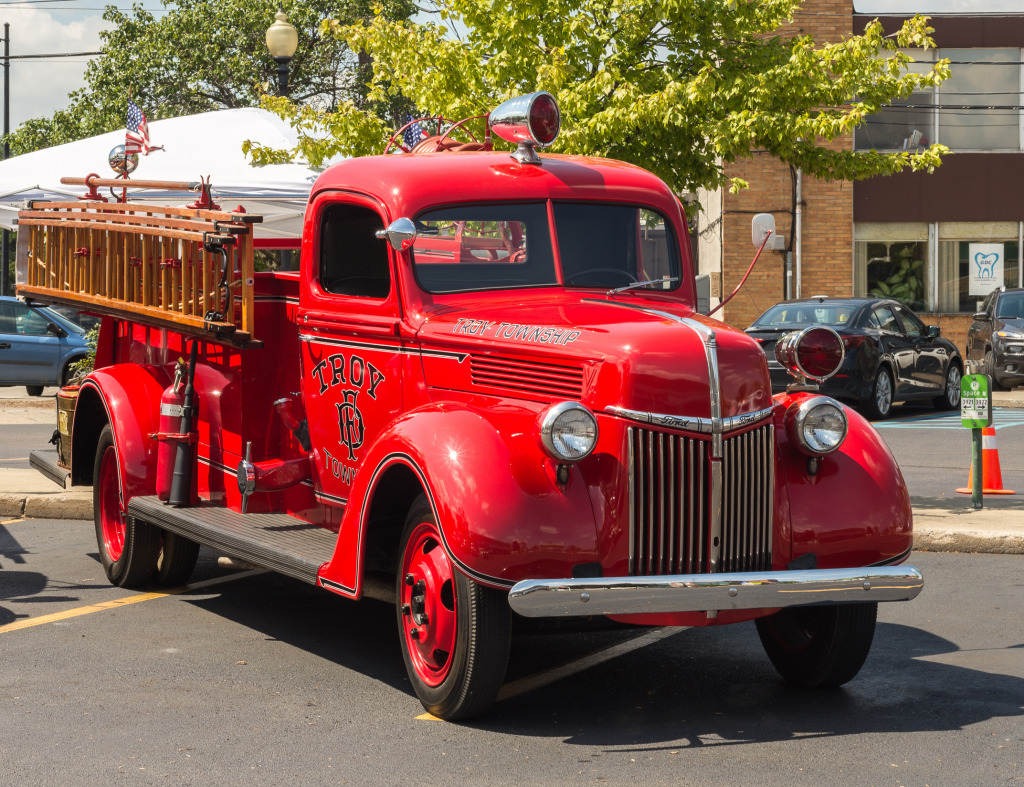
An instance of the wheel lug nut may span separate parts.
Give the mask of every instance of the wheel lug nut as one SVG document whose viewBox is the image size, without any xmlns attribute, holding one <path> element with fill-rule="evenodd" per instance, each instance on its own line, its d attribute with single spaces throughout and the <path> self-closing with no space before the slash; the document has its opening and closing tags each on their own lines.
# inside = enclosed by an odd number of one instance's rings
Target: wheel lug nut
<svg viewBox="0 0 1024 787">
<path fill-rule="evenodd" d="M 405 576 L 405 583 L 408 587 L 414 585 L 415 581 L 414 576 L 410 573 Z"/>
<path fill-rule="evenodd" d="M 402 604 L 401 609 L 402 614 L 405 615 L 409 615 L 410 613 L 410 605 L 408 604 Z"/>
<path fill-rule="evenodd" d="M 415 628 L 410 629 L 410 637 L 414 640 L 419 640 L 419 636 L 420 634 L 419 629 Z"/>
</svg>

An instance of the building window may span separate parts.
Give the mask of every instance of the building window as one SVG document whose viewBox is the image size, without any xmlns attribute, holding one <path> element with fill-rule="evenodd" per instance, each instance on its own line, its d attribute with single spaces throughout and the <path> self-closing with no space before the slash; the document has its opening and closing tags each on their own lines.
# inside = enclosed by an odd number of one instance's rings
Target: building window
<svg viewBox="0 0 1024 787">
<path fill-rule="evenodd" d="M 941 49 L 937 51 L 903 50 L 916 60 L 910 67 L 912 73 L 922 73 L 930 69 L 935 57 L 950 60 L 950 78 L 936 88 L 930 88 L 896 101 L 867 118 L 865 124 L 855 131 L 855 148 L 859 150 L 912 150 L 937 141 L 956 151 L 1016 151 L 1021 149 L 1021 93 L 1022 75 L 1021 50 L 1013 48 L 972 48 L 968 49 Z"/>
<path fill-rule="evenodd" d="M 1019 225 L 1015 222 L 983 222 L 967 223 L 952 222 L 939 224 L 938 264 L 938 311 L 950 313 L 975 313 L 984 299 L 994 288 L 1020 286 L 1020 268 Z"/>
<path fill-rule="evenodd" d="M 900 301 L 913 310 L 922 310 L 926 308 L 930 280 L 927 224 L 883 223 L 858 223 L 855 228 L 854 294 L 858 296 L 891 298 Z"/>
</svg>

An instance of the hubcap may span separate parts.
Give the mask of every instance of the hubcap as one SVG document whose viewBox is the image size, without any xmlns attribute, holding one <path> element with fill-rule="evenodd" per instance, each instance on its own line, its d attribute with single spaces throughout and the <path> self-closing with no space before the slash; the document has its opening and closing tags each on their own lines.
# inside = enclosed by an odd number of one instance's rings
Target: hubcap
<svg viewBox="0 0 1024 787">
<path fill-rule="evenodd" d="M 961 391 L 961 375 L 959 369 L 951 366 L 947 376 L 947 399 L 952 408 L 960 405 Z"/>
<path fill-rule="evenodd" d="M 876 386 L 876 400 L 877 410 L 883 414 L 887 414 L 891 406 L 892 397 L 892 393 L 890 381 L 888 374 L 880 370 Z"/>
<path fill-rule="evenodd" d="M 99 500 L 101 530 L 105 549 L 110 560 L 115 563 L 122 555 L 125 539 L 125 522 L 120 497 L 120 489 L 115 449 L 111 446 L 106 449 L 101 460 Z"/>
<path fill-rule="evenodd" d="M 449 673 L 456 640 L 457 620 L 453 568 L 443 547 L 437 527 L 431 523 L 422 523 L 414 529 L 403 555 L 401 593 L 401 630 L 413 666 L 421 681 L 430 686 L 440 685 Z"/>
</svg>

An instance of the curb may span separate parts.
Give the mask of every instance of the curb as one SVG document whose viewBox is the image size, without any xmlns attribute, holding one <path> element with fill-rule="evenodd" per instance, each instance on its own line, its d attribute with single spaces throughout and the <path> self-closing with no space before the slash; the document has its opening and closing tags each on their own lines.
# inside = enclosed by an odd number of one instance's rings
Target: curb
<svg viewBox="0 0 1024 787">
<path fill-rule="evenodd" d="M 967 530 L 932 530 L 915 528 L 913 550 L 918 551 L 941 552 L 960 552 L 994 554 L 1024 554 L 1024 535 L 1016 533 L 1004 532 L 997 533 Z"/>
<path fill-rule="evenodd" d="M 91 493 L 75 495 L 49 494 L 25 495 L 0 493 L 0 517 L 27 517 L 51 519 L 93 520 L 93 505 Z"/>
</svg>

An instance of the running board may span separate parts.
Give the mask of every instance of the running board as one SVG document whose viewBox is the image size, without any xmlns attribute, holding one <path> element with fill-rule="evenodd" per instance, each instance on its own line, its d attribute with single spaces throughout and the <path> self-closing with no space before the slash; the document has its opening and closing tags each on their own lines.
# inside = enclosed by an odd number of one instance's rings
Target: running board
<svg viewBox="0 0 1024 787">
<path fill-rule="evenodd" d="M 29 460 L 32 467 L 57 484 L 62 488 L 66 488 L 66 480 L 70 474 L 70 470 L 59 465 L 59 452 L 35 450 L 30 452 Z"/>
<path fill-rule="evenodd" d="M 285 514 L 252 513 L 244 514 L 205 501 L 196 506 L 178 508 L 167 505 L 154 495 L 131 498 L 128 507 L 128 515 L 206 545 L 227 555 L 310 584 L 316 584 L 320 566 L 332 557 L 337 540 L 337 534 L 322 527 Z"/>
</svg>

